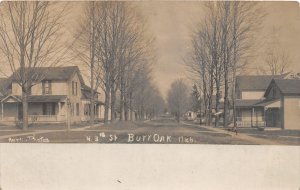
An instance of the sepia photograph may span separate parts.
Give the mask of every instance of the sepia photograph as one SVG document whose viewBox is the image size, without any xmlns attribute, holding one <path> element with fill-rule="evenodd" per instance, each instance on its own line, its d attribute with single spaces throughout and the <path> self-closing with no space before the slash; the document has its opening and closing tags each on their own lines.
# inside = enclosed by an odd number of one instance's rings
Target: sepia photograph
<svg viewBox="0 0 300 190">
<path fill-rule="evenodd" d="M 89 189 L 158 190 L 197 189 L 214 190 L 218 189 L 241 190 L 300 190 L 300 7 L 297 1 L 141 1 L 0 1 L 0 190 L 82 190 Z"/>
<path fill-rule="evenodd" d="M 299 62 L 300 30 L 299 5 L 295 2 L 242 2 L 236 1 L 198 2 L 58 2 L 38 1 L 34 2 L 0 2 L 0 94 L 1 104 L 0 127 L 0 142 L 5 143 L 115 143 L 138 144 L 211 144 L 247 145 L 300 145 L 300 66 Z"/>
</svg>

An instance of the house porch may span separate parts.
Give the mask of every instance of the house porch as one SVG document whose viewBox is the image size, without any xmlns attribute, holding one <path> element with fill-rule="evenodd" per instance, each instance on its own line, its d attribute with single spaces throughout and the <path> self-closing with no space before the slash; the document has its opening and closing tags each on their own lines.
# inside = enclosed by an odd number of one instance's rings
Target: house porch
<svg viewBox="0 0 300 190">
<path fill-rule="evenodd" d="M 43 97 L 43 99 L 38 98 L 30 96 L 28 103 L 28 119 L 29 123 L 43 123 L 62 122 L 66 122 L 66 115 L 63 113 L 66 113 L 66 103 L 61 100 L 62 97 L 53 97 L 49 99 L 49 97 Z M 13 96 L 8 97 L 1 100 L 1 121 L 6 122 L 17 122 L 22 121 L 23 116 L 23 112 L 22 105 L 20 98 Z M 40 101 L 43 100 L 44 102 Z"/>
<path fill-rule="evenodd" d="M 237 106 L 237 123 L 239 127 L 279 127 L 281 126 L 280 107 L 280 100 L 262 100 L 260 102 L 245 106 Z"/>
</svg>

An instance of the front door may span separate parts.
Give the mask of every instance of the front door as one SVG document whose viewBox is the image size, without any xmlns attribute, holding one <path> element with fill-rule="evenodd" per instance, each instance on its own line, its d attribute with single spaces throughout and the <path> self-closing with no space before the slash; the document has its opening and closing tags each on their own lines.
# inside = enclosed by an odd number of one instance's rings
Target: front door
<svg viewBox="0 0 300 190">
<path fill-rule="evenodd" d="M 280 109 L 278 108 L 270 108 L 266 110 L 266 127 L 280 127 L 281 118 L 280 115 Z"/>
</svg>

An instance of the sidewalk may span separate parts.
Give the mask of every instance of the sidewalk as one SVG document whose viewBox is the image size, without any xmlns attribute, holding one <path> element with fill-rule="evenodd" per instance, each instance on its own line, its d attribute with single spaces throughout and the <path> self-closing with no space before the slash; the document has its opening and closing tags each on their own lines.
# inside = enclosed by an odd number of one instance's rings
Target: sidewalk
<svg viewBox="0 0 300 190">
<path fill-rule="evenodd" d="M 280 143 L 270 140 L 254 137 L 247 135 L 239 133 L 238 132 L 237 136 L 235 132 L 225 131 L 227 130 L 211 127 L 205 126 L 201 126 L 193 124 L 185 123 L 187 122 L 181 122 L 185 125 L 194 126 L 194 127 L 196 126 L 204 128 L 208 130 L 214 131 L 216 132 L 230 135 L 231 137 L 236 139 L 248 141 L 256 144 L 267 145 L 282 145 L 282 143 Z"/>
<path fill-rule="evenodd" d="M 33 135 L 34 136 L 37 134 L 49 133 L 62 132 L 67 131 L 69 130 L 65 127 L 67 126 L 62 126 L 62 128 L 60 129 L 41 129 L 33 128 L 35 129 L 30 129 L 27 131 L 23 131 L 22 129 L 18 129 L 12 128 L 11 130 L 5 129 L 1 130 L 0 128 L 0 140 L 12 137 L 25 136 Z M 88 125 L 80 127 L 76 126 L 71 127 L 70 131 L 83 131 L 92 127 L 97 127 L 103 125 L 103 123 L 97 123 L 92 126 Z M 1 131 L 6 132 L 16 132 L 15 134 L 1 135 Z"/>
</svg>

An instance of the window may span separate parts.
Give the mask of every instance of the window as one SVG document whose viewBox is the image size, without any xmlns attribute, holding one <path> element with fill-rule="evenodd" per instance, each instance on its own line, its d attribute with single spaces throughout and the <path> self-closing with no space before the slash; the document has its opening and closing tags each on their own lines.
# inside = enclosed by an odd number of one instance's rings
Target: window
<svg viewBox="0 0 300 190">
<path fill-rule="evenodd" d="M 43 94 L 52 94 L 52 89 L 51 80 L 46 80 L 42 82 L 42 88 Z"/>
<path fill-rule="evenodd" d="M 71 106 L 71 115 L 74 116 L 75 114 L 74 113 L 75 111 L 74 106 L 75 108 L 74 103 L 72 103 Z"/>
<path fill-rule="evenodd" d="M 90 104 L 84 104 L 84 114 L 85 116 L 89 116 L 90 115 L 89 111 L 90 113 Z"/>
<path fill-rule="evenodd" d="M 77 87 L 77 83 L 78 82 L 72 81 L 72 95 L 78 96 L 77 95 L 77 91 L 78 91 Z"/>
<path fill-rule="evenodd" d="M 55 115 L 55 103 L 43 103 L 42 107 L 43 111 L 43 115 Z"/>
<path fill-rule="evenodd" d="M 79 103 L 76 103 L 76 116 L 79 116 Z"/>
</svg>

